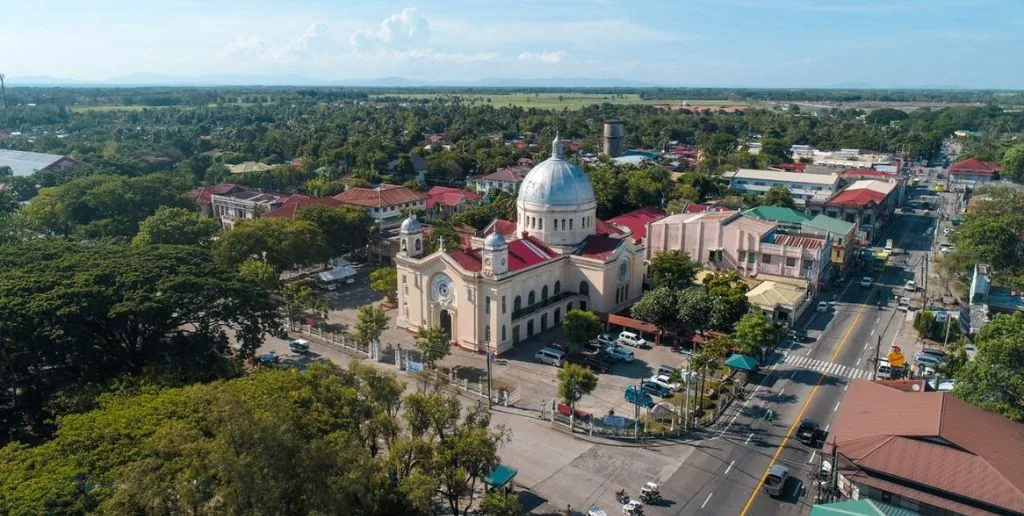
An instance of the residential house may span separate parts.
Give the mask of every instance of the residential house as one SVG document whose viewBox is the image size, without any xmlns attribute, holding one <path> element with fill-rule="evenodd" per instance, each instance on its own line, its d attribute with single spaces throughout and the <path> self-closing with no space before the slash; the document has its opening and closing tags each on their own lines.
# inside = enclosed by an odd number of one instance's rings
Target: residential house
<svg viewBox="0 0 1024 516">
<path fill-rule="evenodd" d="M 427 196 L 425 205 L 426 207 L 428 218 L 456 213 L 468 207 L 479 205 L 483 198 L 483 196 L 475 192 L 463 189 L 439 186 L 433 186 L 426 194 Z"/>
<path fill-rule="evenodd" d="M 226 229 L 232 228 L 236 221 L 255 219 L 282 206 L 288 197 L 287 195 L 260 192 L 246 189 L 244 190 L 230 189 L 226 194 L 210 194 L 212 215 L 219 218 Z"/>
<path fill-rule="evenodd" d="M 425 210 L 427 195 L 403 186 L 387 184 L 383 184 L 372 188 L 351 188 L 333 197 L 347 205 L 364 208 L 379 229 L 386 229 L 400 225 L 401 221 L 410 213 Z"/>
<path fill-rule="evenodd" d="M 475 186 L 477 192 L 486 195 L 492 190 L 501 190 L 506 192 L 515 193 L 519 185 L 523 180 L 531 168 L 527 166 L 500 167 L 493 173 L 476 177 L 471 179 L 470 183 Z"/>
<path fill-rule="evenodd" d="M 272 167 L 263 163 L 252 161 L 248 161 L 238 164 L 227 164 L 226 166 L 231 174 L 237 174 L 257 172 L 264 172 L 269 171 Z"/>
<path fill-rule="evenodd" d="M 736 171 L 723 173 L 722 177 L 729 180 L 729 187 L 741 193 L 763 195 L 773 186 L 781 186 L 789 190 L 793 200 L 797 205 L 803 205 L 810 201 L 828 199 L 838 190 L 839 174 L 813 174 L 766 170 L 740 169 Z"/>
<path fill-rule="evenodd" d="M 801 229 L 801 224 L 810 218 L 805 214 L 790 208 L 775 206 L 759 206 L 746 210 L 744 214 L 750 216 L 777 223 L 778 228 L 787 231 L 799 232 Z"/>
<path fill-rule="evenodd" d="M 38 171 L 44 171 L 57 172 L 83 166 L 81 162 L 68 156 L 64 155 L 0 149 L 0 167 L 10 167 L 14 176 L 28 176 Z"/>
<path fill-rule="evenodd" d="M 999 179 L 1000 167 L 998 163 L 988 162 L 982 161 L 975 158 L 970 158 L 955 163 L 949 167 L 949 175 L 952 183 L 967 186 L 972 186 L 989 183 Z"/>
<path fill-rule="evenodd" d="M 647 229 L 650 224 L 667 216 L 663 211 L 655 207 L 645 207 L 608 219 L 604 222 L 615 227 L 624 229 L 620 232 L 624 235 L 628 233 L 636 244 L 642 243 L 646 241 Z M 597 224 L 596 229 L 600 232 L 602 228 L 602 224 Z"/>
<path fill-rule="evenodd" d="M 822 454 L 826 457 L 837 456 L 838 488 L 844 497 L 854 500 L 868 499 L 928 515 L 1024 514 L 1024 435 L 1024 425 L 966 403 L 947 392 L 928 391 L 922 382 L 877 382 L 853 380 L 832 422 Z"/>
<path fill-rule="evenodd" d="M 864 242 L 872 242 L 881 235 L 886 223 L 891 219 L 898 201 L 897 183 L 877 180 L 859 180 L 850 184 L 827 200 L 809 203 L 806 210 L 809 215 L 825 214 L 830 217 L 853 223 L 857 226 L 857 237 Z"/>
<path fill-rule="evenodd" d="M 217 195 L 224 196 L 244 191 L 250 191 L 248 187 L 230 183 L 219 183 L 221 184 L 208 185 L 192 191 L 190 195 L 194 199 L 198 206 L 200 215 L 210 217 L 214 216 L 212 204 L 212 196 Z"/>
<path fill-rule="evenodd" d="M 801 223 L 800 231 L 806 234 L 828 236 L 831 240 L 831 263 L 838 267 L 840 274 L 845 274 L 849 269 L 856 254 L 856 227 L 854 223 L 844 221 L 821 214 Z"/>
<path fill-rule="evenodd" d="M 292 195 L 285 199 L 281 206 L 264 214 L 263 217 L 270 218 L 287 218 L 292 219 L 302 211 L 313 206 L 320 205 L 330 207 L 339 207 L 344 206 L 344 203 L 332 197 L 313 197 L 302 195 Z"/>
</svg>

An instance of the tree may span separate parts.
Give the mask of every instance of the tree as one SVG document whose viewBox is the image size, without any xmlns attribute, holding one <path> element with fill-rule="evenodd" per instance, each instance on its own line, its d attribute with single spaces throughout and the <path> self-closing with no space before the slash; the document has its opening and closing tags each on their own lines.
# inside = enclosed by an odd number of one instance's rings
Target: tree
<svg viewBox="0 0 1024 516">
<path fill-rule="evenodd" d="M 983 409 L 997 412 L 1014 421 L 1024 422 L 1024 330 L 1024 313 L 1015 312 L 1011 315 L 996 315 L 979 333 L 976 339 L 977 355 L 964 366 L 957 374 L 953 395 Z"/>
<path fill-rule="evenodd" d="M 748 287 L 736 273 L 714 273 L 704 277 L 704 285 L 712 300 L 712 308 L 710 322 L 710 328 L 718 331 L 729 332 L 741 317 L 750 311 L 750 303 L 746 295 Z"/>
<path fill-rule="evenodd" d="M 14 173 L 12 168 L 8 166 L 0 166 L 0 179 L 3 179 L 13 177 Z"/>
<path fill-rule="evenodd" d="M 368 244 L 373 226 L 373 222 L 364 210 L 347 206 L 339 207 L 331 207 L 317 204 L 301 210 L 298 214 L 298 219 L 309 221 L 322 232 L 326 243 L 330 248 L 334 256 L 341 256 Z"/>
<path fill-rule="evenodd" d="M 1020 142 L 1010 147 L 1004 152 L 1000 161 L 1001 165 L 1001 174 L 1004 178 L 1019 182 L 1024 181 L 1024 142 Z"/>
<path fill-rule="evenodd" d="M 0 214 L 5 214 L 14 213 L 20 207 L 20 203 L 14 193 L 4 188 L 0 184 Z"/>
<path fill-rule="evenodd" d="M 327 244 L 322 231 L 310 222 L 303 219 L 263 218 L 236 222 L 234 228 L 220 236 L 213 247 L 214 255 L 225 263 L 236 266 L 247 260 L 254 258 L 263 259 L 280 272 L 294 267 L 326 262 L 331 254 L 331 250 Z"/>
<path fill-rule="evenodd" d="M 758 155 L 762 165 L 766 167 L 775 165 L 779 163 L 792 162 L 792 155 L 791 148 L 784 140 L 773 138 L 766 138 L 761 142 L 762 146 Z"/>
<path fill-rule="evenodd" d="M 653 257 L 648 268 L 648 277 L 651 284 L 656 287 L 665 287 L 675 291 L 684 289 L 692 285 L 699 267 L 697 263 L 693 261 L 685 251 L 668 251 L 657 254 Z"/>
<path fill-rule="evenodd" d="M 269 292 L 274 292 L 279 290 L 281 286 L 280 274 L 269 264 L 261 259 L 252 258 L 239 265 L 238 270 L 239 277 L 242 281 L 252 283 Z"/>
<path fill-rule="evenodd" d="M 416 175 L 415 167 L 410 155 L 404 153 L 399 155 L 397 164 L 393 172 L 399 177 L 405 178 L 412 177 Z"/>
<path fill-rule="evenodd" d="M 659 287 L 648 291 L 631 307 L 630 312 L 632 317 L 655 325 L 664 330 L 670 330 L 678 324 L 678 318 L 677 297 L 673 291 L 666 287 Z"/>
<path fill-rule="evenodd" d="M 713 300 L 705 288 L 699 287 L 690 287 L 679 293 L 676 309 L 676 316 L 681 326 L 685 327 L 688 331 L 703 334 L 712 324 Z"/>
<path fill-rule="evenodd" d="M 317 294 L 309 285 L 301 283 L 289 283 L 284 285 L 282 293 L 289 319 L 293 321 L 300 318 L 305 313 L 311 312 L 320 320 L 326 319 L 326 315 L 330 308 L 330 301 L 324 296 Z"/>
<path fill-rule="evenodd" d="M 433 368 L 436 361 L 441 360 L 449 355 L 451 351 L 451 339 L 449 333 L 444 328 L 437 326 L 422 326 L 417 331 L 415 338 L 416 345 L 429 365 Z"/>
<path fill-rule="evenodd" d="M 596 338 L 601 331 L 602 327 L 600 320 L 593 312 L 577 309 L 573 309 L 566 313 L 563 319 L 562 326 L 563 333 L 568 341 L 576 345 L 581 346 Z"/>
<path fill-rule="evenodd" d="M 880 108 L 872 111 L 865 116 L 865 122 L 869 124 L 889 126 L 890 122 L 906 120 L 909 116 L 906 112 L 892 108 Z"/>
<path fill-rule="evenodd" d="M 789 208 L 794 208 L 795 204 L 792 198 L 790 191 L 785 187 L 781 185 L 772 185 L 762 199 L 762 204 L 769 206 L 777 206 Z"/>
<path fill-rule="evenodd" d="M 559 384 L 559 396 L 562 402 L 575 408 L 575 403 L 580 400 L 583 396 L 591 393 L 596 389 L 598 378 L 589 368 L 577 364 L 567 363 L 558 371 L 557 376 Z"/>
<path fill-rule="evenodd" d="M 637 208 L 649 206 L 660 206 L 663 200 L 667 195 L 671 185 L 668 172 L 663 167 L 649 167 L 631 171 L 626 177 L 626 198 L 630 207 Z"/>
<path fill-rule="evenodd" d="M 762 310 L 755 310 L 745 315 L 736 323 L 733 341 L 740 353 L 761 357 L 766 350 L 776 344 L 779 336 L 779 330 L 776 324 L 769 319 Z"/>
<path fill-rule="evenodd" d="M 359 343 L 365 345 L 378 341 L 380 337 L 388 327 L 389 319 L 385 311 L 372 305 L 364 305 L 358 308 L 357 321 L 355 325 L 356 338 Z"/>
<path fill-rule="evenodd" d="M 512 492 L 506 492 L 502 490 L 491 490 L 482 499 L 480 505 L 480 512 L 485 516 L 521 516 L 524 512 L 523 508 L 519 502 L 516 494 Z"/>
<path fill-rule="evenodd" d="M 204 247 L 210 245 L 214 236 L 221 231 L 221 224 L 217 219 L 204 217 L 193 211 L 183 208 L 177 208 L 162 206 L 152 215 L 143 220 L 139 226 L 139 231 L 132 240 L 133 244 L 140 245 L 170 244 L 179 245 L 195 245 Z"/>
<path fill-rule="evenodd" d="M 397 299 L 397 270 L 393 267 L 383 267 L 375 270 L 370 274 L 370 287 L 375 291 L 385 295 L 393 305 Z"/>
<path fill-rule="evenodd" d="M 461 240 L 460 236 L 450 225 L 442 223 L 436 223 L 432 231 L 425 236 L 424 245 L 426 254 L 431 254 L 439 250 L 443 238 L 444 247 L 443 250 L 447 252 L 460 249 Z"/>
</svg>

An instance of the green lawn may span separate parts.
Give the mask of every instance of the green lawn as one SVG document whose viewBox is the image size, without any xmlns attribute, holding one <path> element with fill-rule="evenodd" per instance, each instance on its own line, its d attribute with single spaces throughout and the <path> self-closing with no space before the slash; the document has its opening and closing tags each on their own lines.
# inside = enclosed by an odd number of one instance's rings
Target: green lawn
<svg viewBox="0 0 1024 516">
<path fill-rule="evenodd" d="M 105 111 L 140 111 L 144 109 L 163 109 L 165 106 L 152 106 L 130 105 L 101 105 L 99 106 L 75 106 L 71 108 L 73 112 Z"/>
<path fill-rule="evenodd" d="M 548 92 L 546 93 L 522 93 L 500 94 L 472 93 L 456 94 L 463 98 L 478 100 L 496 107 L 516 107 L 559 110 L 564 109 L 577 110 L 590 105 L 606 103 L 625 105 L 681 105 L 685 104 L 693 106 L 729 106 L 744 105 L 744 103 L 726 100 L 692 100 L 676 99 L 654 100 L 642 99 L 638 94 L 630 93 L 619 94 L 609 93 L 600 93 Z M 376 95 L 373 98 L 396 97 L 416 100 L 421 99 L 431 99 L 453 95 L 445 93 L 402 93 L 398 94 Z"/>
</svg>

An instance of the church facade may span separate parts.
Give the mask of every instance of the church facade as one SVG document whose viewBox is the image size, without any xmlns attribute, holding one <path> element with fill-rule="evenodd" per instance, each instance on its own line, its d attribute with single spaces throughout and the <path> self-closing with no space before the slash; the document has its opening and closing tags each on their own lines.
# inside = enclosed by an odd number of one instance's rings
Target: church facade
<svg viewBox="0 0 1024 516">
<path fill-rule="evenodd" d="M 552 145 L 552 157 L 537 165 L 525 177 L 518 191 L 516 228 L 511 232 L 511 222 L 497 221 L 484 230 L 482 245 L 424 255 L 423 226 L 413 217 L 404 220 L 399 231 L 400 249 L 396 259 L 399 305 L 398 326 L 413 331 L 428 325 L 446 328 L 455 344 L 471 350 L 505 352 L 517 343 L 561 325 L 564 314 L 575 308 L 612 314 L 630 306 L 641 294 L 646 271 L 642 239 L 634 239 L 629 227 L 612 225 L 597 219 L 595 194 L 588 177 L 580 168 L 563 157 L 561 139 L 556 137 Z M 504 235 L 501 227 L 510 228 Z"/>
</svg>

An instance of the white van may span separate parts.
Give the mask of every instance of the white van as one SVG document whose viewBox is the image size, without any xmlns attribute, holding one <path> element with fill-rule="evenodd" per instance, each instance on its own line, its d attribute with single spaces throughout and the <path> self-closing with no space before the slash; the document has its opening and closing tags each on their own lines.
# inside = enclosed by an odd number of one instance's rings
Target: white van
<svg viewBox="0 0 1024 516">
<path fill-rule="evenodd" d="M 558 367 L 562 366 L 565 355 L 562 351 L 550 348 L 543 348 L 535 354 L 535 359 L 540 362 L 549 364 Z"/>
<path fill-rule="evenodd" d="M 877 367 L 876 376 L 877 379 L 886 380 L 890 379 L 892 375 L 892 368 L 886 360 L 880 360 Z"/>
<path fill-rule="evenodd" d="M 647 346 L 647 342 L 637 334 L 629 331 L 622 331 L 618 337 L 618 342 L 621 344 L 638 348 Z"/>
</svg>

